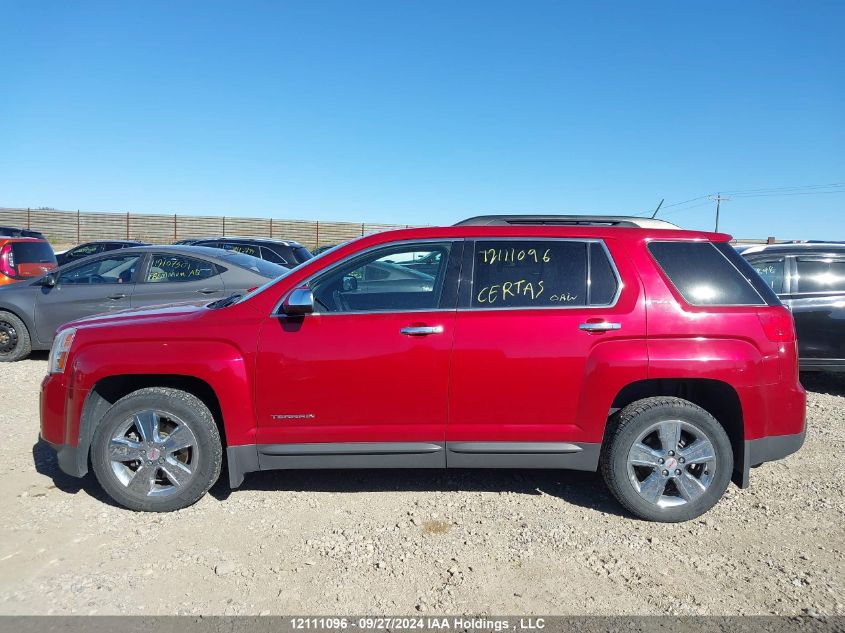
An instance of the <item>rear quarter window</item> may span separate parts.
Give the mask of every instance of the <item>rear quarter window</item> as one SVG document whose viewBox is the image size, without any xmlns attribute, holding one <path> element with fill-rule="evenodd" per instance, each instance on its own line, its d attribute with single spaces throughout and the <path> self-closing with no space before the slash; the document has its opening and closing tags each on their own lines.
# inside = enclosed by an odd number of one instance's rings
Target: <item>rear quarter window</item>
<svg viewBox="0 0 845 633">
<path fill-rule="evenodd" d="M 687 303 L 694 305 L 767 305 L 760 293 L 752 283 L 750 275 L 758 276 L 747 262 L 734 252 L 738 262 L 732 261 L 727 254 L 710 242 L 651 242 L 648 248 L 655 260 Z M 779 303 L 773 292 L 769 289 L 776 303 Z M 727 250 L 734 251 L 728 245 Z M 766 286 L 760 279 L 761 285 Z"/>
</svg>

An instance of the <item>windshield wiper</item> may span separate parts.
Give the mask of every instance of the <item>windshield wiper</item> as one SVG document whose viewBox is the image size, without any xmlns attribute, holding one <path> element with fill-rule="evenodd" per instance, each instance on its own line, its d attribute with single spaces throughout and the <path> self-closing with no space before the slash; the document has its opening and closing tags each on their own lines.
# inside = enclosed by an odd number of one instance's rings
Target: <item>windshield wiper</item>
<svg viewBox="0 0 845 633">
<path fill-rule="evenodd" d="M 227 307 L 233 304 L 238 300 L 244 295 L 241 293 L 236 293 L 229 296 L 215 301 L 208 304 L 206 307 L 212 309 L 217 309 Z"/>
</svg>

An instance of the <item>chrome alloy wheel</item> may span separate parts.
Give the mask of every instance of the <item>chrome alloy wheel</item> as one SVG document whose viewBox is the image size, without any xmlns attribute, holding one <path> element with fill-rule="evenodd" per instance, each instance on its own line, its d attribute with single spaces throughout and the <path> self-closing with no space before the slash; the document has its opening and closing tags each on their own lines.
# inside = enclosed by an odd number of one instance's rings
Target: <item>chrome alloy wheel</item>
<svg viewBox="0 0 845 633">
<path fill-rule="evenodd" d="M 108 445 L 108 457 L 114 475 L 130 491 L 148 496 L 161 497 L 172 495 L 186 485 L 194 476 L 199 460 L 198 442 L 192 430 L 181 420 L 171 414 L 156 410 L 144 410 L 133 415 L 118 426 Z"/>
<path fill-rule="evenodd" d="M 639 495 L 648 502 L 662 508 L 684 505 L 695 501 L 703 495 L 714 479 L 716 464 L 716 453 L 712 442 L 703 431 L 688 422 L 677 420 L 666 420 L 653 424 L 641 433 L 628 451 L 627 470 L 630 482 Z"/>
</svg>

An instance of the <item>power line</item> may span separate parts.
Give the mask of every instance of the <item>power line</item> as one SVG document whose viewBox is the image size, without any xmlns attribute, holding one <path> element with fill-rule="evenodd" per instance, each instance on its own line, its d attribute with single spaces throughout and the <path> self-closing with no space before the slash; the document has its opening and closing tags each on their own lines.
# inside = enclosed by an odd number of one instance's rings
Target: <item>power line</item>
<svg viewBox="0 0 845 633">
<path fill-rule="evenodd" d="M 745 189 L 726 191 L 722 194 L 707 194 L 662 206 L 661 210 L 676 208 L 671 211 L 662 211 L 661 215 L 664 216 L 701 207 L 713 200 L 720 204 L 716 197 L 721 196 L 721 200 L 727 200 L 727 196 L 739 198 L 770 197 L 805 195 L 828 195 L 845 193 L 845 181 L 824 184 Z M 636 217 L 649 217 L 652 212 L 636 213 Z M 705 202 L 688 206 L 690 204 L 704 199 Z"/>
<path fill-rule="evenodd" d="M 752 189 L 725 191 L 729 195 L 763 192 L 790 191 L 831 188 L 838 187 L 845 187 L 845 183 L 828 183 L 830 184 L 814 185 L 779 187 L 775 187 Z"/>
</svg>

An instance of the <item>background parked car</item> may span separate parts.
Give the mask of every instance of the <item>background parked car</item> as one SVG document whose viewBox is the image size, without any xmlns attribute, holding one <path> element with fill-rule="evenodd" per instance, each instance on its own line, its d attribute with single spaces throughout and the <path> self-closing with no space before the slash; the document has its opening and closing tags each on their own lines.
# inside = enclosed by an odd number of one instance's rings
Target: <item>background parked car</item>
<svg viewBox="0 0 845 633">
<path fill-rule="evenodd" d="M 256 257 L 290 268 L 294 267 L 312 258 L 313 254 L 300 243 L 289 240 L 277 240 L 266 238 L 236 237 L 211 237 L 186 240 L 181 240 L 176 244 L 190 244 L 200 246 L 205 246 L 239 252 Z"/>
<path fill-rule="evenodd" d="M 128 248 L 92 256 L 83 260 L 65 265 L 53 273 L 28 282 L 0 288 L 0 362 L 19 360 L 26 357 L 32 349 L 49 349 L 56 330 L 63 323 L 83 317 L 135 307 L 200 300 L 210 301 L 232 294 L 243 293 L 285 273 L 287 268 L 244 254 L 203 247 L 183 246 L 146 246 Z"/>
<path fill-rule="evenodd" d="M 319 246 L 312 251 L 312 254 L 315 256 L 321 254 L 321 253 L 333 248 L 337 246 L 337 244 L 328 244 L 330 245 L 325 245 Z"/>
<path fill-rule="evenodd" d="M 67 263 L 97 254 L 113 250 L 122 249 L 137 246 L 144 246 L 150 244 L 146 242 L 127 240 L 110 240 L 106 241 L 94 241 L 85 243 L 55 255 L 59 265 L 63 265 Z"/>
<path fill-rule="evenodd" d="M 52 249 L 46 240 L 29 237 L 0 237 L 0 286 L 16 283 L 22 280 L 43 275 L 57 268 L 57 261 Z"/>
<path fill-rule="evenodd" d="M 845 371 L 845 244 L 807 242 L 750 247 L 742 252 L 758 273 L 792 311 L 796 327 L 799 347 L 800 369 L 804 371 Z"/>
</svg>

